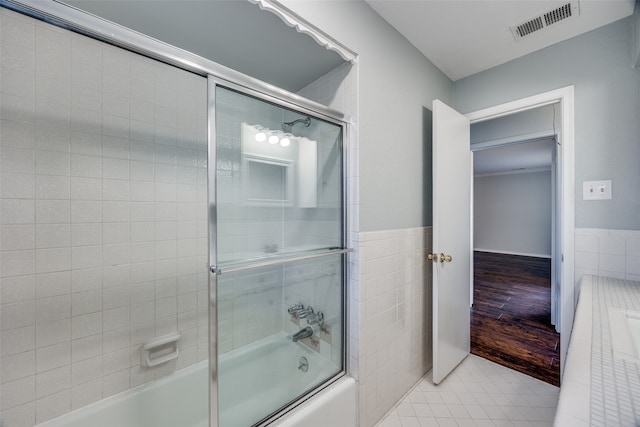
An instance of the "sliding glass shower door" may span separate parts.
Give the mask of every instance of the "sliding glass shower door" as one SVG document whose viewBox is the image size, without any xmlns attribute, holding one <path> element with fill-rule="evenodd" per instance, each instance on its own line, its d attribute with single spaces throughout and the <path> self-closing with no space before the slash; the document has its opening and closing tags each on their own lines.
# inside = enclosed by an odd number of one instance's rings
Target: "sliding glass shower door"
<svg viewBox="0 0 640 427">
<path fill-rule="evenodd" d="M 343 200 L 343 124 L 333 120 L 254 93 L 248 93 L 228 84 L 220 85 L 210 78 L 210 104 L 215 103 L 215 116 L 211 126 L 210 167 L 211 249 L 213 314 L 217 327 L 213 327 L 212 348 L 216 355 L 212 398 L 218 406 L 219 422 L 222 427 L 248 426 L 260 424 L 344 370 L 344 324 L 345 232 Z"/>
</svg>

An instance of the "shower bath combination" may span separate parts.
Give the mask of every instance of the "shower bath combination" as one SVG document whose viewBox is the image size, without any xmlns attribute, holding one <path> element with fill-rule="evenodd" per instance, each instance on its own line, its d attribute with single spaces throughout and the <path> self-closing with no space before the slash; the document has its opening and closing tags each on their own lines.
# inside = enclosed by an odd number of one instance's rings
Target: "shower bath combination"
<svg viewBox="0 0 640 427">
<path fill-rule="evenodd" d="M 217 333 L 219 361 L 235 355 L 246 364 L 244 370 L 265 375 L 269 372 L 280 372 L 276 381 L 270 381 L 261 393 L 256 387 L 240 390 L 225 365 L 220 366 L 218 388 L 221 427 L 233 425 L 231 420 L 243 419 L 242 425 L 263 425 L 291 402 L 328 380 L 344 373 L 344 315 L 343 306 L 346 258 L 343 199 L 343 126 L 294 109 L 287 104 L 278 105 L 248 96 L 220 85 L 210 85 L 211 97 L 217 100 L 215 116 L 235 125 L 216 128 L 216 219 L 210 239 L 217 242 L 210 261 L 220 273 L 212 277 L 218 298 Z M 299 364 L 288 363 L 283 367 L 262 347 L 268 342 L 298 360 L 306 356 L 311 368 L 306 374 L 298 368 Z M 254 412 L 238 402 L 266 401 L 269 396 L 270 406 Z M 280 136 L 291 141 L 285 145 L 271 142 L 271 136 Z M 314 137 L 299 135 L 313 123 Z M 270 135 L 261 142 L 255 137 L 262 132 Z M 241 318 L 238 313 L 257 313 L 261 315 Z M 303 300 L 297 311 L 288 307 Z M 247 198 L 238 193 L 235 188 L 242 188 Z M 295 312 L 297 322 L 290 321 Z"/>
<path fill-rule="evenodd" d="M 17 36 L 0 38 L 2 51 L 14 52 L 15 40 L 34 40 L 36 64 L 51 62 L 70 88 L 98 89 L 73 107 L 73 115 L 54 114 L 54 102 L 34 110 L 29 126 L 21 122 L 22 101 L 0 109 L 0 118 L 9 131 L 3 141 L 3 203 L 17 213 L 0 217 L 0 226 L 12 230 L 11 243 L 1 249 L 7 265 L 0 273 L 3 284 L 41 290 L 13 296 L 12 307 L 3 307 L 2 362 L 32 361 L 2 377 L 0 425 L 38 427 L 212 427 L 261 426 L 280 422 L 303 399 L 323 405 L 343 405 L 344 418 L 355 419 L 355 382 L 346 376 L 345 326 L 347 247 L 345 134 L 347 126 L 338 112 L 256 83 L 251 88 L 233 82 L 233 73 L 203 59 L 197 72 L 168 45 L 98 20 L 60 2 L 33 2 L 34 8 L 11 10 L 0 0 L 0 20 Z M 303 328 L 292 330 L 287 306 L 300 301 L 319 310 L 305 315 Z M 50 76 L 11 71 L 17 87 L 52 84 Z M 28 127 L 48 131 L 47 137 L 29 145 Z M 262 130 L 280 138 L 265 144 L 255 138 Z M 324 409 L 321 415 L 311 410 L 305 416 L 326 419 L 339 412 Z M 85 28 L 105 28 L 101 39 L 90 39 Z M 25 94 L 24 105 L 38 105 L 33 91 Z M 262 123 L 276 130 L 261 129 L 249 123 Z M 313 393 L 334 390 L 330 397 Z M 51 37 L 56 43 L 39 45 Z"/>
</svg>

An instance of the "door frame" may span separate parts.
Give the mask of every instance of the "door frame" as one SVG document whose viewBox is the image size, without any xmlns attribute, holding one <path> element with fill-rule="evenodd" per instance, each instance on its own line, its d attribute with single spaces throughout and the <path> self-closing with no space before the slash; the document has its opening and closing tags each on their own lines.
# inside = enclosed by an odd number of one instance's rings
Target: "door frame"
<svg viewBox="0 0 640 427">
<path fill-rule="evenodd" d="M 555 322 L 559 323 L 560 337 L 560 368 L 562 377 L 575 311 L 574 245 L 575 223 L 575 140 L 574 117 L 574 85 L 561 88 L 479 110 L 465 114 L 472 124 L 481 122 L 556 103 L 560 105 L 561 130 L 557 136 L 557 206 L 556 239 L 557 246 L 560 250 L 556 257 L 559 257 L 559 294 L 558 315 Z M 470 206 L 473 206 L 473 189 L 471 195 Z M 470 277 L 472 285 L 474 277 Z"/>
</svg>

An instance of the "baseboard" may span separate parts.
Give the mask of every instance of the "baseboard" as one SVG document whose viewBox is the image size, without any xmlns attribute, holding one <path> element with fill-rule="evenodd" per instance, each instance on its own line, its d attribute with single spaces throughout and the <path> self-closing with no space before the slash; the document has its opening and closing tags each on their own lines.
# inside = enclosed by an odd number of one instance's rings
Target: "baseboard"
<svg viewBox="0 0 640 427">
<path fill-rule="evenodd" d="M 511 255 L 523 256 L 540 258 L 551 259 L 551 255 L 541 254 L 537 254 L 517 252 L 510 251 L 496 250 L 480 248 L 474 248 L 474 251 L 481 252 L 493 253 Z"/>
</svg>

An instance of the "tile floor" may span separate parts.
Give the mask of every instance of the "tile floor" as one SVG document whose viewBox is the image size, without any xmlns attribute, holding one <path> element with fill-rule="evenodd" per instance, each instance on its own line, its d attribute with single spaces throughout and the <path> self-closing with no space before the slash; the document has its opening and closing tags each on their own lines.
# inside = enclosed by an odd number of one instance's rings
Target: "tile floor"
<svg viewBox="0 0 640 427">
<path fill-rule="evenodd" d="M 404 398 L 376 427 L 403 427 L 450 426 L 454 427 L 481 426 L 504 427 L 508 426 L 529 427 L 552 426 L 558 400 L 559 388 L 470 354 L 438 387 L 432 384 L 430 372 Z"/>
</svg>

